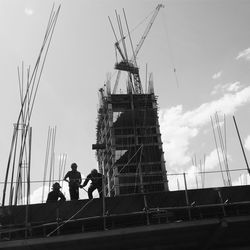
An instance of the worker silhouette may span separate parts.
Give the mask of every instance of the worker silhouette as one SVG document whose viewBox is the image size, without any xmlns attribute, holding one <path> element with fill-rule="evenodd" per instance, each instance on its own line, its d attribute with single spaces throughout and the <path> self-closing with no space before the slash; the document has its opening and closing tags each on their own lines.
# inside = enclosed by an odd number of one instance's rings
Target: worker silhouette
<svg viewBox="0 0 250 250">
<path fill-rule="evenodd" d="M 69 183 L 69 187 L 70 199 L 73 200 L 78 200 L 79 198 L 79 187 L 81 183 L 82 179 L 81 177 L 81 173 L 77 171 L 77 164 L 72 162 L 71 167 L 72 170 L 67 172 L 64 178 L 64 180 L 68 182 Z"/>
<path fill-rule="evenodd" d="M 84 185 L 80 185 L 81 188 L 85 187 L 88 183 L 90 180 L 91 182 L 91 183 L 88 189 L 88 195 L 89 199 L 93 199 L 93 195 L 92 194 L 95 189 L 97 189 L 99 194 L 100 199 L 101 198 L 103 194 L 102 189 L 102 177 L 104 176 L 95 169 L 93 169 L 89 175 L 86 178 L 83 184 Z"/>
<path fill-rule="evenodd" d="M 61 201 L 66 201 L 66 199 L 62 192 L 60 190 L 61 187 L 59 183 L 57 182 L 52 185 L 52 190 L 48 195 L 46 203 L 47 201 L 47 203 L 51 202 L 55 202 L 59 200 L 58 199 Z"/>
</svg>

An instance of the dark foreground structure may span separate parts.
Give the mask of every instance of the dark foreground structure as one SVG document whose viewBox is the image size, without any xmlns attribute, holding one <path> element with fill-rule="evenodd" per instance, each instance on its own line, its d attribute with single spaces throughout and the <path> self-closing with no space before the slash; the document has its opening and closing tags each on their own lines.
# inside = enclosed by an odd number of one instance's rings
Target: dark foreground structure
<svg viewBox="0 0 250 250">
<path fill-rule="evenodd" d="M 72 249 L 76 250 L 85 249 L 189 249 L 250 249 L 250 243 L 249 231 L 250 225 L 250 186 L 238 186 L 212 189 L 201 189 L 184 191 L 160 192 L 152 194 L 139 194 L 119 196 L 100 199 L 60 202 L 23 206 L 1 207 L 0 249 L 34 249 L 38 250 L 43 249 L 63 250 Z"/>
</svg>

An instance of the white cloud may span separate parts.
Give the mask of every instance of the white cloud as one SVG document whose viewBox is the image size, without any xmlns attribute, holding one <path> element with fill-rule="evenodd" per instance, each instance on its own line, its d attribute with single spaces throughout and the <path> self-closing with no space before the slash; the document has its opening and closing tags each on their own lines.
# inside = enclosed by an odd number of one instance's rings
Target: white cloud
<svg viewBox="0 0 250 250">
<path fill-rule="evenodd" d="M 222 74 L 222 71 L 220 71 L 216 73 L 212 76 L 212 80 L 213 78 L 214 80 L 220 78 Z"/>
<path fill-rule="evenodd" d="M 185 177 L 183 173 L 177 174 L 172 174 L 174 175 L 169 174 L 168 177 L 168 184 L 169 188 L 171 191 L 176 190 L 181 190 L 185 189 L 185 180 L 186 180 L 187 188 L 189 189 L 193 189 L 201 187 L 201 178 L 200 169 L 193 165 L 190 165 L 185 171 Z"/>
<path fill-rule="evenodd" d="M 219 84 L 214 87 L 211 93 L 213 95 L 218 93 L 235 92 L 236 92 L 243 88 L 242 87 L 241 83 L 238 81 L 236 81 L 236 82 L 224 84 Z"/>
<path fill-rule="evenodd" d="M 30 196 L 30 203 L 33 204 L 38 203 L 42 203 L 42 199 L 43 197 L 43 202 L 46 202 L 47 197 L 48 193 L 53 189 L 49 190 L 49 187 L 47 186 L 44 187 L 44 196 L 42 195 L 43 193 L 43 186 L 39 187 L 32 192 Z M 61 190 L 64 194 L 67 200 L 69 200 L 68 188 L 67 185 L 64 184 Z"/>
<path fill-rule="evenodd" d="M 196 166 L 192 166 L 188 168 L 186 176 L 186 181 L 188 185 L 187 189 L 192 189 L 197 188 L 198 177 L 197 173 L 199 172 Z"/>
<path fill-rule="evenodd" d="M 43 187 L 41 186 L 37 188 L 30 194 L 30 203 L 33 204 L 38 203 L 42 203 L 42 199 L 43 197 L 43 202 L 46 202 L 47 197 L 48 193 L 53 189 L 49 189 L 48 185 L 44 187 L 44 196 L 42 195 L 43 193 Z M 70 200 L 70 197 L 68 185 L 66 182 L 62 182 L 59 184 L 63 187 L 59 190 L 65 195 L 66 199 L 66 200 Z M 86 199 L 88 198 L 87 191 L 89 184 L 85 187 L 85 191 L 84 189 L 79 189 L 79 199 Z M 93 193 L 93 197 L 96 198 L 100 197 L 96 189 Z M 26 199 L 25 197 L 24 200 Z"/>
<path fill-rule="evenodd" d="M 231 92 L 236 92 L 241 88 L 240 83 L 241 82 L 237 81 L 236 82 L 229 84 L 229 86 L 227 88 L 228 91 Z"/>
<path fill-rule="evenodd" d="M 232 183 L 233 186 L 244 185 L 248 185 L 250 182 L 250 177 L 248 173 L 243 173 L 237 178 L 239 179 L 234 180 Z"/>
<path fill-rule="evenodd" d="M 216 84 L 218 85 L 215 85 L 211 93 L 211 95 L 214 95 L 220 92 L 221 90 L 222 85 L 220 84 Z"/>
<path fill-rule="evenodd" d="M 250 60 L 250 48 L 248 48 L 244 50 L 240 52 L 239 52 L 238 56 L 235 58 L 238 60 L 242 58 L 248 61 Z"/>
<path fill-rule="evenodd" d="M 189 145 L 190 139 L 196 136 L 198 132 L 197 129 L 184 124 L 182 116 L 183 114 L 182 106 L 180 105 L 160 112 L 160 120 L 161 128 L 163 136 L 162 137 L 164 147 L 166 147 L 168 153 L 166 155 L 167 161 L 170 166 L 175 165 L 182 165 L 187 163 L 190 161 L 190 157 L 186 153 L 188 149 Z"/>
<path fill-rule="evenodd" d="M 250 135 L 248 135 L 246 139 L 245 138 L 245 142 L 244 145 L 247 150 L 250 151 Z"/>
<path fill-rule="evenodd" d="M 27 6 L 24 11 L 26 15 L 30 16 L 34 14 L 34 10 L 30 9 L 32 8 L 27 8 Z"/>
<path fill-rule="evenodd" d="M 190 165 L 184 169 L 180 172 L 172 174 L 170 172 L 168 175 L 168 184 L 170 191 L 182 189 L 181 190 L 185 189 L 184 174 L 183 174 L 185 171 L 185 176 L 187 185 L 188 185 L 187 189 L 194 189 L 204 187 L 209 184 L 213 183 L 213 178 L 211 183 L 211 178 L 221 176 L 221 173 L 216 173 L 216 172 L 209 175 L 209 171 L 216 170 L 220 170 L 219 163 L 218 155 L 219 152 L 219 155 L 221 163 L 221 167 L 225 172 L 225 165 L 223 161 L 223 157 L 222 152 L 220 148 L 218 148 L 218 153 L 216 149 L 212 150 L 208 156 L 206 156 L 205 161 L 205 166 L 203 161 L 202 163 L 199 162 L 196 167 L 193 163 L 190 167 Z M 229 154 L 227 157 L 228 163 L 231 159 L 230 155 Z M 207 176 L 210 178 L 205 178 L 203 171 L 205 171 Z M 226 180 L 226 174 L 224 171 L 223 176 Z M 212 184 L 215 185 L 216 187 L 216 184 Z"/>
<path fill-rule="evenodd" d="M 159 122 L 160 122 L 164 151 L 166 152 L 165 157 L 167 166 L 172 167 L 183 169 L 187 168 L 187 165 L 190 161 L 190 155 L 193 155 L 189 148 L 192 139 L 196 137 L 199 133 L 202 127 L 210 123 L 210 117 L 214 115 L 216 111 L 217 112 L 221 112 L 226 115 L 232 114 L 240 107 L 244 105 L 250 101 L 250 87 L 247 87 L 236 93 L 228 93 L 219 99 L 200 105 L 198 108 L 185 112 L 182 105 L 175 106 L 168 109 L 161 109 L 159 113 Z M 211 158 L 210 162 L 212 168 L 213 162 Z"/>
<path fill-rule="evenodd" d="M 34 190 L 30 196 L 30 203 L 32 204 L 36 203 L 40 203 L 42 202 L 42 198 L 43 188 L 41 187 L 37 188 L 39 189 Z M 46 201 L 47 195 L 49 191 L 49 187 L 47 186 L 45 186 L 44 189 L 44 195 L 43 200 Z"/>
<path fill-rule="evenodd" d="M 222 149 L 219 146 L 217 151 L 217 149 L 212 150 L 208 156 L 207 155 L 205 163 L 206 161 L 205 167 L 206 165 L 206 171 L 212 170 L 219 166 L 219 160 L 220 158 L 221 165 L 223 170 L 225 170 L 225 164 L 223 160 L 225 157 L 225 156 L 223 157 Z M 231 157 L 228 153 L 226 157 L 228 164 L 232 159 Z"/>
<path fill-rule="evenodd" d="M 206 158 L 206 170 L 211 170 L 217 167 L 219 163 L 217 150 L 215 148 L 214 150 L 210 152 L 210 153 Z M 221 156 L 220 153 L 219 156 Z"/>
</svg>

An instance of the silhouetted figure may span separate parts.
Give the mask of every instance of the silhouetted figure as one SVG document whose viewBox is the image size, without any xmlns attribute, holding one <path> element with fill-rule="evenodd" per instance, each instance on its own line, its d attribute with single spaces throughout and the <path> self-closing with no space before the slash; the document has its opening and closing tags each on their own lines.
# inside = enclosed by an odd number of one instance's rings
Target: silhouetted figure
<svg viewBox="0 0 250 250">
<path fill-rule="evenodd" d="M 60 190 L 61 187 L 59 183 L 57 182 L 55 183 L 54 183 L 52 187 L 52 191 L 50 192 L 49 193 L 47 198 L 47 202 L 46 200 L 47 204 L 49 202 L 54 202 L 58 201 L 59 198 L 61 202 L 62 201 L 66 201 L 66 199 L 62 192 Z"/>
<path fill-rule="evenodd" d="M 64 178 L 64 180 L 68 182 L 69 183 L 69 187 L 70 199 L 73 200 L 78 200 L 79 198 L 79 187 L 81 183 L 82 179 L 81 177 L 81 173 L 77 171 L 77 165 L 76 163 L 72 163 L 71 166 L 72 171 L 68 171 Z M 68 181 L 67 179 L 68 177 Z"/>
<path fill-rule="evenodd" d="M 93 199 L 93 195 L 92 194 L 95 189 L 97 189 L 100 197 L 101 198 L 103 193 L 102 190 L 102 174 L 100 173 L 95 169 L 93 169 L 89 175 L 86 178 L 83 184 L 84 185 L 80 185 L 81 188 L 85 187 L 91 179 L 91 183 L 88 189 L 88 195 L 89 199 Z"/>
</svg>

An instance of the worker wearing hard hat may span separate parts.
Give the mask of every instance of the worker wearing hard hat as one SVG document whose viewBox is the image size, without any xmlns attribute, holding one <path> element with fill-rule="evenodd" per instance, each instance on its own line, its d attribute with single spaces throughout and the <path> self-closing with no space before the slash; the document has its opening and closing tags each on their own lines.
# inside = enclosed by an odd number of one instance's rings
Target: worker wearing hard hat
<svg viewBox="0 0 250 250">
<path fill-rule="evenodd" d="M 102 189 L 102 181 L 103 175 L 100 173 L 95 169 L 93 169 L 89 175 L 86 178 L 83 184 L 84 185 L 80 185 L 80 188 L 84 188 L 88 183 L 90 180 L 91 182 L 91 183 L 88 189 L 88 195 L 89 199 L 93 199 L 93 195 L 92 194 L 95 189 L 97 189 L 100 197 L 101 198 L 103 194 Z"/>
<path fill-rule="evenodd" d="M 50 192 L 49 193 L 47 199 L 46 203 L 47 202 L 53 202 L 58 201 L 58 199 L 61 201 L 65 201 L 66 199 L 62 192 L 60 190 L 61 187 L 59 183 L 57 182 L 55 183 L 54 183 L 52 187 L 52 191 Z"/>
<path fill-rule="evenodd" d="M 69 184 L 70 199 L 73 200 L 78 200 L 79 198 L 79 187 L 81 183 L 82 179 L 81 177 L 81 173 L 77 171 L 77 164 L 72 162 L 71 167 L 72 170 L 67 172 L 64 178 L 64 181 L 67 181 Z"/>
</svg>

